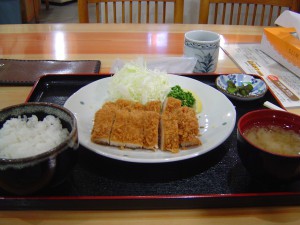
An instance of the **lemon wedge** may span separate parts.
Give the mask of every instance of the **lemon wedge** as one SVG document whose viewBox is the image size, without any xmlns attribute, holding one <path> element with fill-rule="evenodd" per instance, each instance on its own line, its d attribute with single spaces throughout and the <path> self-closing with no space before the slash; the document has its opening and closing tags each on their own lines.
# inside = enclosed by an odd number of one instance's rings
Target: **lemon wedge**
<svg viewBox="0 0 300 225">
<path fill-rule="evenodd" d="M 193 91 L 184 89 L 184 91 L 187 91 L 191 93 L 195 99 L 195 103 L 194 103 L 193 107 L 195 110 L 197 114 L 201 112 L 202 112 L 202 102 L 198 95 L 195 93 Z"/>
</svg>

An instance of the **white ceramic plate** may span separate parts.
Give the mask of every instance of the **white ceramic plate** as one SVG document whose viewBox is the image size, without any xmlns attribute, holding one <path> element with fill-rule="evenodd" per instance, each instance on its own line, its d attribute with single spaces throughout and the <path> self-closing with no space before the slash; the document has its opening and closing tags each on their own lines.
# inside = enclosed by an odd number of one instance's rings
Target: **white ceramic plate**
<svg viewBox="0 0 300 225">
<path fill-rule="evenodd" d="M 96 144 L 90 141 L 90 136 L 93 125 L 94 114 L 102 105 L 107 99 L 107 88 L 111 78 L 104 78 L 87 85 L 76 92 L 67 100 L 64 106 L 73 112 L 77 119 L 80 144 L 98 154 L 111 158 L 128 162 L 149 163 L 158 163 L 176 161 L 182 160 L 198 156 L 208 152 L 215 148 L 224 142 L 233 130 L 236 120 L 236 112 L 234 107 L 225 95 L 213 88 L 197 80 L 181 76 L 173 75 L 168 75 L 171 86 L 180 85 L 182 88 L 190 90 L 199 96 L 202 102 L 203 108 L 202 112 L 198 114 L 202 145 L 185 150 L 183 150 L 176 154 L 158 150 L 154 152 L 150 150 L 138 149 L 133 150 L 129 149 L 120 150 L 119 148 L 111 146 L 105 146 Z"/>
</svg>

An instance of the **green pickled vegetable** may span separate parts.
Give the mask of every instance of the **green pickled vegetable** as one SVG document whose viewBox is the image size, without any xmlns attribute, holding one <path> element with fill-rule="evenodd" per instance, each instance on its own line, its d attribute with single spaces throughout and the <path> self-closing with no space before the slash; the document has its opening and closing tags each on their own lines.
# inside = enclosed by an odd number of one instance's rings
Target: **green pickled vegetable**
<svg viewBox="0 0 300 225">
<path fill-rule="evenodd" d="M 184 106 L 193 107 L 194 103 L 195 105 L 195 101 L 196 101 L 191 92 L 187 91 L 184 91 L 179 85 L 175 85 L 177 86 L 172 87 L 170 92 L 169 92 L 167 96 L 169 97 L 173 97 L 177 99 L 181 100 L 182 104 L 180 105 Z"/>
<path fill-rule="evenodd" d="M 243 96 L 245 96 L 249 95 L 249 94 L 253 89 L 253 88 L 252 84 L 243 85 L 241 86 L 237 86 L 230 80 L 228 80 L 227 83 L 227 89 L 226 89 L 229 93 L 234 94 L 239 94 Z"/>
<path fill-rule="evenodd" d="M 230 80 L 228 80 L 227 83 L 228 87 L 232 88 L 236 88 L 236 85 Z"/>
<path fill-rule="evenodd" d="M 233 94 L 237 92 L 238 89 L 235 87 L 228 87 L 227 90 L 228 92 Z"/>
<path fill-rule="evenodd" d="M 245 91 L 246 89 L 249 93 L 250 92 L 253 90 L 253 86 L 251 84 L 247 84 L 245 87 Z"/>
</svg>

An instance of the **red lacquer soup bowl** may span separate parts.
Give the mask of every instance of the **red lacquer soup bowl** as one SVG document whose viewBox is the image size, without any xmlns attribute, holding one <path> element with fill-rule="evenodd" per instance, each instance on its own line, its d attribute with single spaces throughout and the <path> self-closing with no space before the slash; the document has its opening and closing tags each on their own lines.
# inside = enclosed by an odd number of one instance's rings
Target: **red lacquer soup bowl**
<svg viewBox="0 0 300 225">
<path fill-rule="evenodd" d="M 237 135 L 237 145 L 238 153 L 242 163 L 252 176 L 261 180 L 268 182 L 288 182 L 300 179 L 300 116 L 284 111 L 276 110 L 262 109 L 247 113 L 240 118 L 238 122 Z"/>
</svg>

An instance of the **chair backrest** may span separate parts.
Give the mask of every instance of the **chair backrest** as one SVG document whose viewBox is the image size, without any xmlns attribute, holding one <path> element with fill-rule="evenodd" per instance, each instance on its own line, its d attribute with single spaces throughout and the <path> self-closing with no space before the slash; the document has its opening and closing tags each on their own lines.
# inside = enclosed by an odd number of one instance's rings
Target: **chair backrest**
<svg viewBox="0 0 300 225">
<path fill-rule="evenodd" d="M 200 0 L 199 23 L 204 24 L 209 23 L 209 15 L 213 20 L 212 24 L 227 24 L 250 25 L 273 26 L 276 18 L 286 9 L 293 11 L 298 11 L 298 5 L 297 0 Z"/>
<path fill-rule="evenodd" d="M 78 0 L 78 7 L 79 23 L 89 23 L 89 8 L 93 7 L 95 10 L 95 14 L 96 18 L 94 22 L 103 23 L 166 23 L 166 18 L 168 13 L 174 17 L 172 23 L 183 23 L 183 16 L 184 0 Z M 91 6 L 93 3 L 95 7 Z"/>
</svg>

